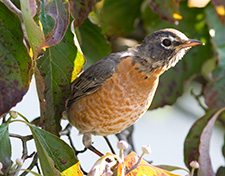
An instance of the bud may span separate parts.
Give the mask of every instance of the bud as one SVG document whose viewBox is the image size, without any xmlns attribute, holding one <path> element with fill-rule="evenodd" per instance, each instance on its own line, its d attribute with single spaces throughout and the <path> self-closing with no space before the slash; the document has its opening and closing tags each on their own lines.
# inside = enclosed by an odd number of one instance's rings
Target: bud
<svg viewBox="0 0 225 176">
<path fill-rule="evenodd" d="M 4 173 L 2 171 L 3 165 L 0 161 L 0 175 L 4 175 Z"/>
<path fill-rule="evenodd" d="M 192 161 L 190 164 L 191 167 L 195 169 L 198 169 L 199 167 L 199 163 L 196 161 Z"/>
<path fill-rule="evenodd" d="M 17 119 L 18 113 L 15 111 L 10 111 L 9 113 L 11 117 L 15 119 L 16 117 Z"/>
<path fill-rule="evenodd" d="M 110 170 L 108 170 L 107 172 L 106 170 L 105 176 L 112 176 L 113 174 L 114 173 Z"/>
<path fill-rule="evenodd" d="M 143 145 L 142 148 L 142 152 L 146 154 L 150 154 L 151 152 L 151 145 Z"/>
<path fill-rule="evenodd" d="M 0 172 L 3 167 L 3 165 L 0 161 Z"/>
<path fill-rule="evenodd" d="M 23 164 L 23 159 L 19 158 L 16 159 L 16 164 L 20 166 L 24 165 Z"/>
<path fill-rule="evenodd" d="M 117 144 L 118 149 L 123 150 L 127 149 L 128 147 L 128 143 L 126 141 L 122 140 L 120 140 Z"/>
</svg>

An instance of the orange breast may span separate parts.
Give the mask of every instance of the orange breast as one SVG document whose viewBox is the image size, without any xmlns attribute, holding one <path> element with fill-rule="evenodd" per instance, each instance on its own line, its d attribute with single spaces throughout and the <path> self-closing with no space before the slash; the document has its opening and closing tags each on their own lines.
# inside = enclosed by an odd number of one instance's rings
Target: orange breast
<svg viewBox="0 0 225 176">
<path fill-rule="evenodd" d="M 116 69 L 116 73 L 101 86 L 97 91 L 78 100 L 72 104 L 68 112 L 68 119 L 81 133 L 86 132 L 90 132 L 95 135 L 106 135 L 118 133 L 131 125 L 141 117 L 150 105 L 156 89 L 158 84 L 158 80 L 159 74 L 164 71 L 159 69 L 147 75 L 143 73 L 138 72 L 134 67 L 139 65 L 132 65 L 132 58 L 128 57 L 119 64 Z"/>
</svg>

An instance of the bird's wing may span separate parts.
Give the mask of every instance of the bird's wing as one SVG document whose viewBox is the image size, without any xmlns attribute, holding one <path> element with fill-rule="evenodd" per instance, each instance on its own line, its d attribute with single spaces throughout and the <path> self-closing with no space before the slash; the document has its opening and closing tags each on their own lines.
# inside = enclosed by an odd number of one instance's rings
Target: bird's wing
<svg viewBox="0 0 225 176">
<path fill-rule="evenodd" d="M 121 59 L 121 55 L 117 54 L 111 54 L 107 56 L 98 61 L 82 73 L 75 81 L 72 87 L 72 93 L 71 97 L 67 100 L 67 108 L 69 108 L 72 103 L 86 95 L 93 93 L 108 79 L 115 73 L 115 69 L 118 64 L 120 59 Z"/>
</svg>

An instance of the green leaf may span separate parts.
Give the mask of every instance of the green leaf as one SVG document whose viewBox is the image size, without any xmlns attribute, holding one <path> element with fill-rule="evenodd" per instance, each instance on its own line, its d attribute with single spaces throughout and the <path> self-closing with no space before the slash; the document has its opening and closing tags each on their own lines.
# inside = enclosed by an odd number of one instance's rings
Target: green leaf
<svg viewBox="0 0 225 176">
<path fill-rule="evenodd" d="M 75 20 L 74 21 L 74 26 L 77 27 L 81 25 L 88 16 L 88 14 L 92 11 L 92 7 L 95 5 L 96 1 L 97 0 L 69 0 L 70 6 L 70 10 L 72 15 Z"/>
<path fill-rule="evenodd" d="M 183 170 L 186 171 L 188 174 L 189 172 L 189 171 L 183 168 L 175 166 L 167 165 L 157 165 L 155 166 L 168 171 Z"/>
<path fill-rule="evenodd" d="M 42 165 L 45 165 L 45 160 L 41 160 L 41 159 L 46 157 L 47 159 L 46 153 L 54 162 L 55 167 L 61 172 L 62 172 L 67 169 L 76 164 L 78 161 L 75 157 L 73 149 L 67 144 L 62 140 L 56 136 L 48 132 L 38 128 L 34 126 L 30 126 L 32 133 L 33 134 L 37 149 L 38 153 L 40 149 L 41 152 L 37 154 L 39 155 L 38 156 Z M 43 167 L 47 167 L 46 166 L 42 166 L 42 168 L 43 170 Z"/>
<path fill-rule="evenodd" d="M 44 80 L 45 86 L 44 94 L 46 107 L 41 109 L 46 111 L 40 113 L 44 115 L 44 129 L 58 136 L 58 133 L 61 129 L 60 125 L 60 121 L 62 113 L 65 109 L 65 103 L 66 99 L 70 96 L 71 80 L 71 76 L 73 68 L 77 66 L 73 64 L 78 54 L 77 49 L 73 42 L 73 38 L 74 36 L 70 30 L 67 30 L 66 34 L 60 43 L 51 47 L 47 48 L 46 53 L 45 51 L 44 56 L 37 61 L 39 71 Z M 38 92 L 41 93 L 41 91 Z M 41 96 L 43 95 L 38 95 Z"/>
<path fill-rule="evenodd" d="M 213 129 L 215 122 L 219 116 L 225 109 L 225 108 L 217 110 L 212 110 L 208 112 L 202 117 L 195 122 L 189 131 L 184 143 L 184 159 L 186 166 L 190 168 L 189 163 L 190 165 L 190 162 L 195 160 L 198 161 L 200 166 L 198 170 L 198 175 L 211 176 L 215 175 L 213 170 L 212 167 L 209 152 L 210 145 L 210 141 Z"/>
<path fill-rule="evenodd" d="M 30 126 L 31 131 L 34 138 L 35 143 L 37 150 L 38 157 L 40 161 L 40 164 L 42 169 L 43 175 L 54 176 L 59 176 L 61 175 L 59 171 L 54 167 L 54 163 L 50 156 L 49 156 L 47 151 L 45 147 L 47 146 L 48 148 L 47 141 L 43 140 L 43 136 L 38 133 L 36 129 L 39 129 L 36 127 Z M 55 145 L 57 144 L 56 142 Z M 50 147 L 49 150 L 51 149 Z"/>
<path fill-rule="evenodd" d="M 225 174 L 225 167 L 221 167 L 223 166 L 219 167 L 219 169 L 217 171 L 216 176 L 224 176 Z"/>
<path fill-rule="evenodd" d="M 137 19 L 140 15 L 140 6 L 142 2 L 142 0 L 136 0 L 132 1 L 128 0 L 122 0 L 118 1 L 112 0 L 105 0 L 101 3 L 103 3 L 102 7 L 100 7 L 99 19 L 100 19 L 103 31 L 107 35 L 115 37 L 118 36 L 122 36 L 130 34 L 134 29 L 134 25 L 135 19 Z"/>
<path fill-rule="evenodd" d="M 178 16 L 179 12 L 178 13 L 179 5 L 179 0 L 168 0 L 164 1 L 158 0 L 149 0 L 149 5 L 153 11 L 159 15 L 161 19 L 167 21 L 171 23 L 175 23 L 176 18 L 175 20 L 174 16 L 175 12 Z"/>
<path fill-rule="evenodd" d="M 87 18 L 81 26 L 79 26 L 79 29 L 81 48 L 87 60 L 87 66 L 89 66 L 94 63 L 98 60 L 109 54 L 111 51 L 111 50 L 110 46 L 102 32 L 101 28 L 97 26 L 97 25 L 93 23 Z"/>
<path fill-rule="evenodd" d="M 152 103 L 151 108 L 152 109 L 163 106 L 168 104 L 170 105 L 174 103 L 178 97 L 182 94 L 184 87 L 189 79 L 194 77 L 197 74 L 201 73 L 201 69 L 204 62 L 212 56 L 212 52 L 209 33 L 206 29 L 208 28 L 205 22 L 205 16 L 204 9 L 192 8 L 188 8 L 185 2 L 180 2 L 180 10 L 183 17 L 178 26 L 164 22 L 162 22 L 158 16 L 153 14 L 150 9 L 146 7 L 143 13 L 143 17 L 145 24 L 145 28 L 151 33 L 157 30 L 167 28 L 175 28 L 186 34 L 189 38 L 201 40 L 205 43 L 205 46 L 199 46 L 191 48 L 181 61 L 173 68 L 172 68 L 167 71 L 160 77 L 159 81 L 159 85 Z"/>
<path fill-rule="evenodd" d="M 35 16 L 36 12 L 36 4 L 35 0 L 24 0 L 20 1 L 22 16 L 26 32 L 29 43 L 32 49 L 34 59 L 36 59 L 44 44 L 44 35 L 41 29 L 40 28 L 35 22 L 33 18 Z"/>
<path fill-rule="evenodd" d="M 209 108 L 220 108 L 225 107 L 225 98 L 224 100 L 225 94 L 225 27 L 220 23 L 218 18 L 216 14 L 215 13 L 213 6 L 211 4 L 206 10 L 206 21 L 209 25 L 210 29 L 215 30 L 215 35 L 212 39 L 213 44 L 214 42 L 215 49 L 218 54 L 219 65 L 217 67 L 213 72 L 213 78 L 211 82 L 207 85 L 204 91 L 205 102 Z"/>
<path fill-rule="evenodd" d="M 48 47 L 56 44 L 60 42 L 65 34 L 66 31 L 68 27 L 70 21 L 69 18 L 69 5 L 68 1 L 64 0 L 51 0 L 47 1 L 44 1 L 44 9 L 45 13 L 53 18 L 55 22 L 54 27 L 50 33 L 49 32 L 45 39 L 45 47 Z"/>
<path fill-rule="evenodd" d="M 4 123 L 0 126 L 0 161 L 3 165 L 2 172 L 6 174 L 4 175 L 7 175 L 7 172 L 10 167 L 11 163 L 11 145 L 9 137 L 8 126 L 8 124 Z"/>
<path fill-rule="evenodd" d="M 23 43 L 23 33 L 21 27 L 20 21 L 17 16 L 8 9 L 4 4 L 0 2 L 0 117 L 4 113 L 9 112 L 10 108 L 16 105 L 22 98 L 28 89 L 30 80 L 29 73 L 30 68 L 31 64 L 31 60 Z"/>
</svg>

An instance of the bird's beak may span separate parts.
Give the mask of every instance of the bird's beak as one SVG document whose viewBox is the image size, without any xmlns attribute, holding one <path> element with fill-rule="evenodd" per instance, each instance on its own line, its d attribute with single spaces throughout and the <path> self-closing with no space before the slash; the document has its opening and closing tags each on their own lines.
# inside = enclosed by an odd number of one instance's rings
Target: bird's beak
<svg viewBox="0 0 225 176">
<path fill-rule="evenodd" d="M 194 39 L 190 39 L 184 42 L 184 43 L 179 46 L 183 48 L 190 47 L 200 45 L 206 45 L 202 42 Z"/>
</svg>

